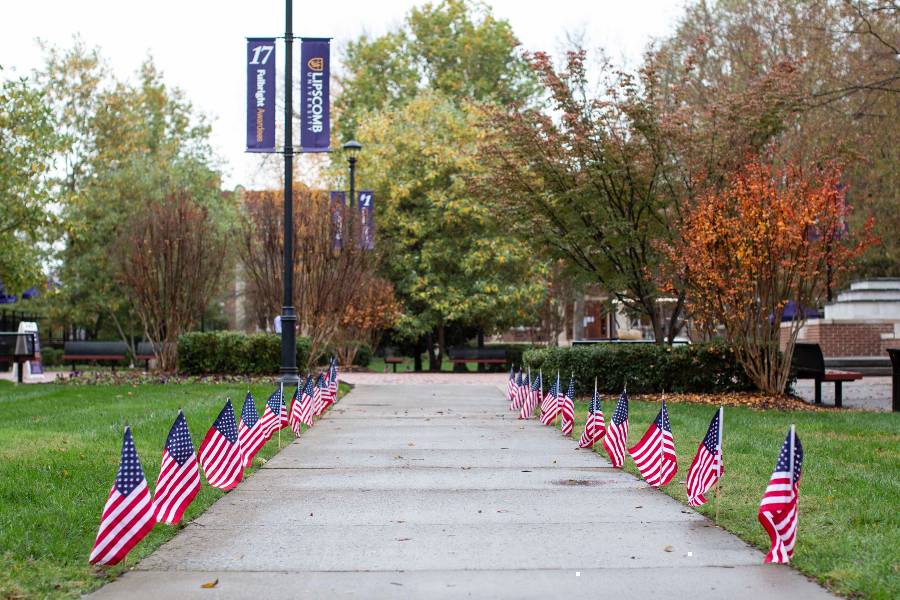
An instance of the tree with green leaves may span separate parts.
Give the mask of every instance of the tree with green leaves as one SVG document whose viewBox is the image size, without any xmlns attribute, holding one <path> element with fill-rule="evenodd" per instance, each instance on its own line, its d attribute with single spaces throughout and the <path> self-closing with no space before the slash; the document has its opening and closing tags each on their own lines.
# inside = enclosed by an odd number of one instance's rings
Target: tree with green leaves
<svg viewBox="0 0 900 600">
<path fill-rule="evenodd" d="M 40 285 L 45 278 L 42 269 L 45 244 L 53 239 L 54 217 L 48 209 L 52 196 L 48 180 L 53 164 L 53 157 L 60 145 L 52 113 L 46 106 L 42 92 L 26 78 L 0 82 L 0 281 L 8 293 L 16 293 L 35 285 Z"/>
<path fill-rule="evenodd" d="M 424 92 L 402 108 L 387 109 L 366 116 L 358 134 L 366 150 L 359 178 L 375 191 L 379 209 L 377 215 L 377 243 L 385 258 L 382 266 L 406 309 L 396 327 L 406 338 L 427 340 L 428 349 L 439 346 L 431 368 L 438 368 L 446 348 L 447 329 L 452 326 L 469 326 L 490 333 L 518 324 L 530 322 L 544 299 L 544 266 L 528 250 L 499 227 L 490 207 L 468 189 L 465 177 L 481 169 L 474 150 L 482 134 L 476 113 L 471 107 L 461 107 L 436 92 Z"/>
<path fill-rule="evenodd" d="M 365 112 L 386 108 L 400 108 L 424 90 L 435 90 L 448 98 L 492 102 L 503 104 L 519 101 L 532 96 L 536 88 L 535 81 L 519 50 L 519 43 L 507 21 L 495 18 L 486 4 L 469 0 L 443 0 L 411 9 L 401 27 L 376 38 L 363 36 L 348 45 L 343 63 L 346 74 L 339 78 L 339 93 L 335 101 L 336 129 L 345 140 L 355 136 Z"/>
<path fill-rule="evenodd" d="M 135 83 L 116 80 L 109 75 L 98 53 L 77 42 L 70 50 L 47 50 L 47 62 L 41 74 L 49 104 L 60 123 L 65 143 L 63 158 L 64 173 L 55 184 L 65 229 L 59 256 L 61 286 L 54 317 L 83 326 L 94 336 L 110 322 L 114 331 L 125 340 L 132 341 L 136 320 L 131 299 L 119 283 L 121 262 L 116 260 L 115 246 L 137 214 L 175 195 L 186 195 L 204 209 L 217 229 L 228 229 L 233 225 L 235 212 L 231 201 L 221 194 L 216 163 L 209 144 L 210 127 L 178 90 L 168 87 L 151 59 L 142 64 Z"/>
<path fill-rule="evenodd" d="M 472 152 L 480 132 L 472 103 L 528 103 L 533 97 L 537 85 L 521 54 L 509 22 L 495 18 L 487 4 L 465 0 L 444 0 L 411 9 L 400 28 L 376 38 L 362 37 L 348 46 L 336 102 L 336 132 L 343 139 L 358 137 L 366 149 L 360 161 L 359 186 L 376 190 L 376 218 L 379 250 L 385 252 L 381 270 L 393 284 L 405 311 L 394 331 L 401 337 L 416 341 L 417 368 L 420 350 L 428 349 L 432 368 L 438 368 L 447 345 L 448 330 L 492 332 L 509 326 L 535 320 L 536 306 L 543 298 L 543 262 L 529 260 L 529 255 L 498 228 L 480 198 L 465 188 L 464 174 L 479 167 Z"/>
</svg>

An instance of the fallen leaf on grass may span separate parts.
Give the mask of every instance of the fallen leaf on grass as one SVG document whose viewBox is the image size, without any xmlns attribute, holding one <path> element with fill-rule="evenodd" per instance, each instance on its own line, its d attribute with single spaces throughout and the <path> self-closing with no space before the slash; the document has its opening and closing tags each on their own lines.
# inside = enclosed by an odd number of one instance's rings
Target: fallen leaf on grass
<svg viewBox="0 0 900 600">
<path fill-rule="evenodd" d="M 200 587 L 204 589 L 208 589 L 215 588 L 220 580 L 216 579 L 215 580 L 203 583 Z"/>
</svg>

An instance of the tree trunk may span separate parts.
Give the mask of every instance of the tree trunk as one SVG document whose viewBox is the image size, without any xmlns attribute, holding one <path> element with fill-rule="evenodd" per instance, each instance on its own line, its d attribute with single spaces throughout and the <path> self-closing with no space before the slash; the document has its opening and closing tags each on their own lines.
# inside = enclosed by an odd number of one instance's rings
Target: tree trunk
<svg viewBox="0 0 900 600">
<path fill-rule="evenodd" d="M 423 368 L 422 362 L 423 344 L 423 340 L 421 336 L 416 340 L 414 347 L 414 372 L 422 372 Z"/>
<path fill-rule="evenodd" d="M 484 333 L 484 329 L 479 329 L 477 337 L 477 348 L 485 348 Z M 477 363 L 477 372 L 485 372 L 485 365 L 482 363 Z"/>
<path fill-rule="evenodd" d="M 429 371 L 433 372 L 439 370 L 439 367 L 437 363 L 437 358 L 435 353 L 434 344 L 434 332 L 429 332 L 426 336 L 426 342 L 427 350 L 429 361 Z"/>
<path fill-rule="evenodd" d="M 437 328 L 438 340 L 437 369 L 437 371 L 441 371 L 443 359 L 446 355 L 446 329 L 442 321 Z"/>
</svg>

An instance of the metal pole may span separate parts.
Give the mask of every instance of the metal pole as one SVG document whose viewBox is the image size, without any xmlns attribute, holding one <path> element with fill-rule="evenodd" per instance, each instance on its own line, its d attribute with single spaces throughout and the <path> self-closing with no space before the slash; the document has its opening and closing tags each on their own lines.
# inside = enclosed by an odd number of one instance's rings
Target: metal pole
<svg viewBox="0 0 900 600">
<path fill-rule="evenodd" d="M 292 21 L 292 0 L 286 0 L 285 24 L 285 62 L 284 85 L 284 158 L 285 162 L 284 179 L 284 258 L 283 281 L 283 311 L 281 317 L 281 383 L 295 384 L 298 380 L 298 372 L 296 362 L 296 323 L 297 319 L 293 303 L 293 207 L 292 189 L 293 175 L 292 169 L 294 149 L 292 143 L 292 120 L 293 116 L 292 97 L 292 56 L 293 44 Z"/>
<path fill-rule="evenodd" d="M 356 157 L 351 155 L 348 159 L 349 163 L 349 174 L 350 172 L 349 186 L 350 194 L 349 205 L 351 209 L 355 206 L 355 171 Z"/>
</svg>

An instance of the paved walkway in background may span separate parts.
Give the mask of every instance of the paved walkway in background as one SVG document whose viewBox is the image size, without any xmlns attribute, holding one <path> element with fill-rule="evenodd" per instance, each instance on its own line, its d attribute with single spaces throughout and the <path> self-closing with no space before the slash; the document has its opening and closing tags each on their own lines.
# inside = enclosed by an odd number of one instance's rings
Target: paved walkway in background
<svg viewBox="0 0 900 600">
<path fill-rule="evenodd" d="M 820 598 L 829 594 L 788 567 L 762 564 L 763 554 L 625 472 L 611 469 L 604 459 L 534 421 L 516 421 L 494 383 L 480 384 L 360 385 L 314 427 L 130 572 L 95 594 L 96 598 L 592 598 L 601 596 L 633 598 Z M 218 579 L 215 589 L 200 589 L 202 583 Z"/>
</svg>

